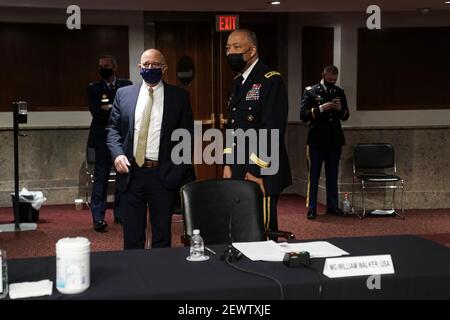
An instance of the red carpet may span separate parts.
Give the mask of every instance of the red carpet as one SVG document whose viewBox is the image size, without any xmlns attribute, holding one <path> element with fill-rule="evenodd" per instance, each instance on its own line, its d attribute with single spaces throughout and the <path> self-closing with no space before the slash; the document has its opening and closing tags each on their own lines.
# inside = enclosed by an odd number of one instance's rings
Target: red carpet
<svg viewBox="0 0 450 320">
<path fill-rule="evenodd" d="M 297 195 L 290 194 L 281 196 L 279 203 L 279 229 L 294 232 L 298 239 L 317 239 L 335 237 L 349 237 L 379 235 L 408 234 L 421 235 L 425 238 L 446 245 L 450 245 L 450 209 L 428 210 L 407 210 L 405 220 L 392 217 L 370 217 L 360 221 L 356 216 L 346 217 L 338 217 L 323 214 L 325 207 L 319 207 L 317 220 L 306 220 L 306 214 L 305 199 Z M 9 232 L 0 233 L 0 248 L 7 251 L 8 258 L 13 258 L 55 255 L 55 243 L 61 238 L 79 236 L 87 237 L 91 242 L 91 251 L 122 250 L 122 233 L 121 226 L 114 224 L 111 210 L 107 210 L 108 233 L 98 233 L 93 230 L 90 210 L 75 211 L 74 205 L 60 205 L 58 206 L 44 206 L 40 211 L 40 218 L 37 231 Z M 181 246 L 180 239 L 183 226 L 178 215 L 174 215 L 172 246 Z M 0 208 L 0 224 L 11 223 L 13 219 L 12 208 Z"/>
</svg>

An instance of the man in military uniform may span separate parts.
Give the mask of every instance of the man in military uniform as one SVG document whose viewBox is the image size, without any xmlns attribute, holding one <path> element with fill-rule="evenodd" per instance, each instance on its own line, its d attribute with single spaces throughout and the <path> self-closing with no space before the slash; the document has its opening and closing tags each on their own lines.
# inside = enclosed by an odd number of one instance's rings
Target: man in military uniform
<svg viewBox="0 0 450 320">
<path fill-rule="evenodd" d="M 324 68 L 321 82 L 313 86 L 308 86 L 305 91 L 301 103 L 300 119 L 305 122 L 310 122 L 310 128 L 307 141 L 307 154 L 309 171 L 308 182 L 308 187 L 306 204 L 308 209 L 307 216 L 308 219 L 314 219 L 317 214 L 317 197 L 318 187 L 322 163 L 325 162 L 326 187 L 327 203 L 327 213 L 339 215 L 343 215 L 342 211 L 339 207 L 337 182 L 338 176 L 338 171 L 341 154 L 342 145 L 345 145 L 345 140 L 341 125 L 341 120 L 346 121 L 349 117 L 349 112 L 346 97 L 343 89 L 335 85 L 338 77 L 338 69 L 334 66 L 328 66 Z"/>
<path fill-rule="evenodd" d="M 264 196 L 264 223 L 266 229 L 278 230 L 277 213 L 277 206 L 278 196 L 284 188 L 292 183 L 290 168 L 284 141 L 285 130 L 287 124 L 288 104 L 287 91 L 279 72 L 273 70 L 268 67 L 258 58 L 257 39 L 252 30 L 240 29 L 229 34 L 226 50 L 227 58 L 231 68 L 238 73 L 234 83 L 228 106 L 228 120 L 227 129 L 241 129 L 245 131 L 249 129 L 256 129 L 257 141 L 253 141 L 253 146 L 248 140 L 245 146 L 244 163 L 239 163 L 237 152 L 239 148 L 236 143 L 227 141 L 227 147 L 224 151 L 225 161 L 223 176 L 225 178 L 245 179 L 258 183 Z M 263 171 L 273 165 L 267 156 L 277 154 L 274 150 L 278 150 L 278 170 L 268 175 Z M 278 130 L 278 140 L 271 144 L 271 134 Z M 261 135 L 260 129 L 267 129 L 267 137 Z M 262 144 L 268 152 L 259 152 Z"/>
<path fill-rule="evenodd" d="M 87 89 L 89 107 L 92 117 L 88 140 L 88 148 L 95 148 L 95 154 L 94 180 L 93 184 L 91 199 L 91 208 L 94 226 L 94 230 L 101 232 L 108 226 L 105 220 L 105 213 L 107 198 L 107 188 L 112 162 L 111 156 L 106 144 L 106 127 L 110 114 L 115 95 L 118 88 L 131 85 L 131 81 L 127 80 L 117 79 L 115 75 L 118 66 L 114 57 L 110 55 L 103 55 L 98 62 L 98 70 L 102 80 L 90 84 Z M 118 198 L 116 192 L 115 196 L 114 213 L 114 221 L 120 224 L 120 217 L 118 211 Z"/>
</svg>

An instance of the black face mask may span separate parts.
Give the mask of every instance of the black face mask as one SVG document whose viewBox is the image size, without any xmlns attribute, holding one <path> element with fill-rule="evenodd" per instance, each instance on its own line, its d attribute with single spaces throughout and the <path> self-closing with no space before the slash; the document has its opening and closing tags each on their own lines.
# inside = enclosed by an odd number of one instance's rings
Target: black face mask
<svg viewBox="0 0 450 320">
<path fill-rule="evenodd" d="M 112 75 L 113 77 L 113 69 L 111 68 L 100 68 L 99 71 L 100 76 L 104 79 L 109 79 Z"/>
<path fill-rule="evenodd" d="M 228 54 L 227 57 L 228 62 L 232 70 L 236 72 L 242 72 L 248 61 L 245 61 L 244 58 L 244 54 L 248 52 L 248 51 L 252 49 L 250 47 L 248 50 L 243 53 L 238 53 Z"/>
<path fill-rule="evenodd" d="M 331 89 L 335 87 L 335 84 L 331 82 L 329 82 L 324 79 L 323 78 L 324 85 L 329 89 Z"/>
<path fill-rule="evenodd" d="M 227 59 L 230 66 L 233 71 L 237 72 L 241 72 L 247 63 L 244 59 L 244 54 L 242 53 L 233 53 L 235 54 L 231 54 L 227 55 Z"/>
</svg>

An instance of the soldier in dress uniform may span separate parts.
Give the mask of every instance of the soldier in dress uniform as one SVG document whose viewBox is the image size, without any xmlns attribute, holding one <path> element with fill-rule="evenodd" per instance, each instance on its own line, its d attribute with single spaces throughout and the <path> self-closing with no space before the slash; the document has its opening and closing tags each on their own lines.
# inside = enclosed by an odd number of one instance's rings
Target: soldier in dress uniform
<svg viewBox="0 0 450 320">
<path fill-rule="evenodd" d="M 279 72 L 273 70 L 267 66 L 258 58 L 257 39 L 252 31 L 245 29 L 240 29 L 231 33 L 228 38 L 226 49 L 227 58 L 231 68 L 237 73 L 228 103 L 228 118 L 227 129 L 240 130 L 256 129 L 257 141 L 253 141 L 254 145 L 250 146 L 248 140 L 245 146 L 244 163 L 238 163 L 236 141 L 230 143 L 227 138 L 227 145 L 224 151 L 225 160 L 223 178 L 247 179 L 258 183 L 264 195 L 264 223 L 266 229 L 278 230 L 277 213 L 277 207 L 278 197 L 282 190 L 292 183 L 290 168 L 284 141 L 285 130 L 287 125 L 288 105 L 287 91 Z M 278 163 L 278 170 L 268 175 L 264 174 L 264 169 L 268 169 L 272 164 L 268 156 L 275 154 L 274 149 L 277 148 L 279 154 Z M 279 133 L 276 143 L 270 144 L 272 130 Z M 261 154 L 257 152 L 262 142 L 268 151 Z M 267 136 L 262 136 L 260 129 L 267 129 Z"/>
<path fill-rule="evenodd" d="M 115 75 L 118 66 L 115 58 L 110 55 L 103 55 L 98 62 L 98 70 L 102 79 L 97 82 L 88 84 L 87 92 L 90 112 L 92 116 L 88 140 L 88 148 L 95 148 L 94 182 L 92 187 L 91 202 L 91 208 L 94 226 L 94 230 L 99 231 L 105 231 L 107 224 L 105 221 L 105 214 L 107 198 L 107 188 L 112 162 L 110 153 L 106 145 L 106 128 L 117 89 L 132 84 L 130 80 L 117 79 Z M 120 215 L 118 211 L 118 197 L 116 192 L 114 207 L 114 221 L 120 224 Z"/>
<path fill-rule="evenodd" d="M 341 125 L 341 120 L 346 121 L 349 117 L 349 112 L 347 104 L 347 100 L 343 89 L 335 85 L 338 77 L 338 69 L 334 66 L 328 66 L 324 68 L 321 82 L 315 85 L 306 87 L 301 103 L 300 117 L 302 121 L 310 123 L 310 127 L 307 142 L 307 156 L 309 171 L 307 196 L 306 205 L 308 209 L 307 216 L 308 219 L 314 219 L 317 214 L 317 197 L 318 187 L 322 163 L 325 163 L 327 205 L 327 213 L 339 215 L 343 215 L 343 211 L 339 208 L 337 178 L 342 145 L 345 145 L 345 140 Z"/>
</svg>

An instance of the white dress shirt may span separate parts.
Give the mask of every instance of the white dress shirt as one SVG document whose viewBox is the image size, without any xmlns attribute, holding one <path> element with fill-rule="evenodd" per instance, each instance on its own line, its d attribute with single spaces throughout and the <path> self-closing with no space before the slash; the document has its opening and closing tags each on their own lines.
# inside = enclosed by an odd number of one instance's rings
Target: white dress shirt
<svg viewBox="0 0 450 320">
<path fill-rule="evenodd" d="M 257 58 L 252 64 L 242 75 L 243 79 L 242 84 L 244 84 L 246 80 L 256 64 L 258 62 L 259 58 Z"/>
<path fill-rule="evenodd" d="M 153 87 L 153 102 L 149 127 L 145 157 L 145 159 L 158 160 L 160 137 L 164 103 L 164 86 L 161 80 L 157 85 Z M 141 124 L 142 115 L 149 98 L 148 90 L 149 86 L 143 81 L 140 90 L 135 110 L 134 136 L 133 145 L 133 155 L 136 156 L 136 151 L 138 138 Z"/>
<path fill-rule="evenodd" d="M 111 84 L 113 84 L 114 88 L 116 87 L 116 78 L 115 76 L 112 82 L 107 82 L 104 78 L 103 80 L 106 84 L 106 85 L 109 89 Z"/>
</svg>

